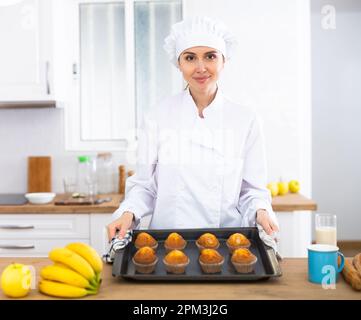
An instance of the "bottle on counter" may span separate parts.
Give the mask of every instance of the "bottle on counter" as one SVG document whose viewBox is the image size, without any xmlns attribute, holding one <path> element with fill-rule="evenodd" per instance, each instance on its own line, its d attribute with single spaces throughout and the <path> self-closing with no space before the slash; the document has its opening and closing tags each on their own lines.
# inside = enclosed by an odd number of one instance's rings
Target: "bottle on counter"
<svg viewBox="0 0 361 320">
<path fill-rule="evenodd" d="M 89 197 L 94 200 L 95 200 L 97 193 L 98 193 L 97 188 L 97 176 L 96 171 L 97 173 L 96 162 L 89 156 L 83 156 L 78 157 L 77 183 L 77 191 L 81 197 Z"/>
<path fill-rule="evenodd" d="M 104 153 L 99 153 L 97 156 L 97 168 L 98 188 L 99 194 L 110 194 L 116 192 L 116 168 L 114 165 L 112 154 L 109 152 Z"/>
</svg>

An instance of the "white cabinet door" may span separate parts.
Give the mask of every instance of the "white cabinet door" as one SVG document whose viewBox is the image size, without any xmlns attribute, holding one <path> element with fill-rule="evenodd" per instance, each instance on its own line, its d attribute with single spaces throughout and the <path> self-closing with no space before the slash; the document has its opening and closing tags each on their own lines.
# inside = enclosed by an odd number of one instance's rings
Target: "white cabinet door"
<svg viewBox="0 0 361 320">
<path fill-rule="evenodd" d="M 9 240 L 0 239 L 0 257 L 48 257 L 49 252 L 53 249 L 57 247 L 65 247 L 68 243 L 75 242 L 81 242 L 89 244 L 89 239 L 67 238 L 69 239 L 7 239 Z"/>
<path fill-rule="evenodd" d="M 46 257 L 51 250 L 56 247 L 62 247 L 71 242 L 79 242 L 90 243 L 90 231 L 89 214 L 0 214 L 0 257 L 14 257 L 18 256 L 27 257 L 37 256 L 42 257 Z"/>
<path fill-rule="evenodd" d="M 55 59 L 60 72 L 56 76 L 57 94 L 59 85 L 64 84 L 63 88 L 65 119 L 65 144 L 66 150 L 86 151 L 104 149 L 111 151 L 127 150 L 129 142 L 135 143 L 135 116 L 133 82 L 131 75 L 133 74 L 132 52 L 128 53 L 126 40 L 132 35 L 132 27 L 126 32 L 126 12 L 125 7 L 132 6 L 130 1 L 122 1 L 72 0 L 74 1 L 62 1 L 55 15 L 57 21 L 54 25 L 55 31 L 59 29 L 56 46 L 62 45 L 61 56 L 57 50 Z"/>
<path fill-rule="evenodd" d="M 278 237 L 279 238 L 278 249 L 282 257 L 286 258 L 287 257 L 307 257 L 307 248 L 312 242 L 312 215 L 311 211 L 294 211 L 292 212 L 281 212 L 277 214 L 280 230 Z"/>
<path fill-rule="evenodd" d="M 90 214 L 90 237 L 91 245 L 101 256 L 107 252 L 109 248 L 109 244 L 108 239 L 106 226 L 112 221 L 112 214 L 107 214 L 103 213 L 101 214 Z"/>
<path fill-rule="evenodd" d="M 88 239 L 89 237 L 89 214 L 2 214 L 0 217 L 0 239 L 4 239 L 8 240 L 19 239 L 69 239 L 73 238 Z"/>
<path fill-rule="evenodd" d="M 48 0 L 22 0 L 17 1 L 8 1 L 0 5 L 0 38 L 1 42 L 0 59 L 0 101 L 19 100 L 48 100 L 52 99 L 52 36 L 51 5 L 52 1 Z"/>
</svg>

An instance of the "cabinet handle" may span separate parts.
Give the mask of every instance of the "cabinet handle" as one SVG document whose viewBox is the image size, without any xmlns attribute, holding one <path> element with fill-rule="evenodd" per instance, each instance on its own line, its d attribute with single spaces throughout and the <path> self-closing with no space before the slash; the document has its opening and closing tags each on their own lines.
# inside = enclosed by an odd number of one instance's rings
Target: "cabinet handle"
<svg viewBox="0 0 361 320">
<path fill-rule="evenodd" d="M 75 63 L 73 63 L 73 71 L 72 72 L 74 76 L 77 75 L 78 71 L 77 73 L 77 64 Z"/>
<path fill-rule="evenodd" d="M 32 225 L 0 225 L 0 229 L 22 229 L 20 230 L 27 229 L 32 229 L 36 228 Z"/>
<path fill-rule="evenodd" d="M 77 80 L 78 78 L 79 73 L 78 70 L 78 65 L 77 63 L 73 63 L 72 68 L 72 75 L 74 80 Z"/>
<path fill-rule="evenodd" d="M 35 245 L 29 244 L 25 245 L 0 245 L 0 249 L 34 249 L 35 247 Z"/>
<path fill-rule="evenodd" d="M 50 62 L 48 61 L 46 61 L 46 92 L 49 96 L 51 92 L 50 89 L 49 73 L 50 67 Z"/>
</svg>

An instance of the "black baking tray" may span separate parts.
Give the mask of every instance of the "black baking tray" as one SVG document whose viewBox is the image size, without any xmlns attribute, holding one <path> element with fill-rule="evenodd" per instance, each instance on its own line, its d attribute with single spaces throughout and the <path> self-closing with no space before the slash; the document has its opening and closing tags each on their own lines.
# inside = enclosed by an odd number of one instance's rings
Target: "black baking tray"
<svg viewBox="0 0 361 320">
<path fill-rule="evenodd" d="M 280 277 L 282 273 L 273 249 L 265 245 L 259 236 L 258 228 L 254 227 L 249 227 L 245 228 L 220 228 L 198 229 L 185 229 L 169 230 L 165 229 L 159 230 L 134 230 L 133 239 L 125 248 L 116 252 L 113 265 L 112 272 L 113 276 L 133 280 L 156 281 L 224 281 L 228 280 L 249 281 L 268 279 L 272 277 Z M 250 240 L 251 246 L 249 249 L 258 259 L 253 272 L 245 274 L 237 273 L 232 264 L 230 259 L 231 257 L 225 242 L 232 233 L 241 232 Z M 144 231 L 153 236 L 158 242 L 157 255 L 159 259 L 154 272 L 150 274 L 143 274 L 136 272 L 132 259 L 136 251 L 134 244 L 137 234 Z M 220 273 L 210 274 L 203 273 L 198 261 L 199 255 L 199 250 L 194 242 L 205 232 L 213 233 L 221 243 L 217 251 L 226 258 Z M 165 255 L 164 242 L 171 232 L 176 232 L 182 235 L 187 242 L 187 247 L 183 250 L 190 259 L 190 264 L 188 265 L 184 274 L 175 274 L 167 273 L 162 260 Z"/>
</svg>

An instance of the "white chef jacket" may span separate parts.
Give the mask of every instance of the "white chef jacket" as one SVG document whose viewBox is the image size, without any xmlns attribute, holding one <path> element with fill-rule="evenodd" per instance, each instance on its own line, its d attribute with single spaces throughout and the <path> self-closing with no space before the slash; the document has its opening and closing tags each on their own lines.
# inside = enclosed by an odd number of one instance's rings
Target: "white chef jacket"
<svg viewBox="0 0 361 320">
<path fill-rule="evenodd" d="M 134 213 L 137 222 L 146 215 L 152 214 L 149 228 L 156 229 L 242 227 L 256 226 L 256 210 L 261 209 L 267 210 L 274 222 L 278 224 L 271 206 L 271 195 L 266 187 L 267 179 L 263 136 L 258 118 L 252 110 L 229 100 L 219 88 L 213 101 L 203 112 L 204 118 L 199 117 L 198 110 L 188 89 L 165 100 L 144 116 L 138 135 L 137 164 L 135 174 L 126 180 L 126 188 L 125 199 L 113 215 L 114 220 L 120 217 L 123 212 L 128 211 Z"/>
</svg>

